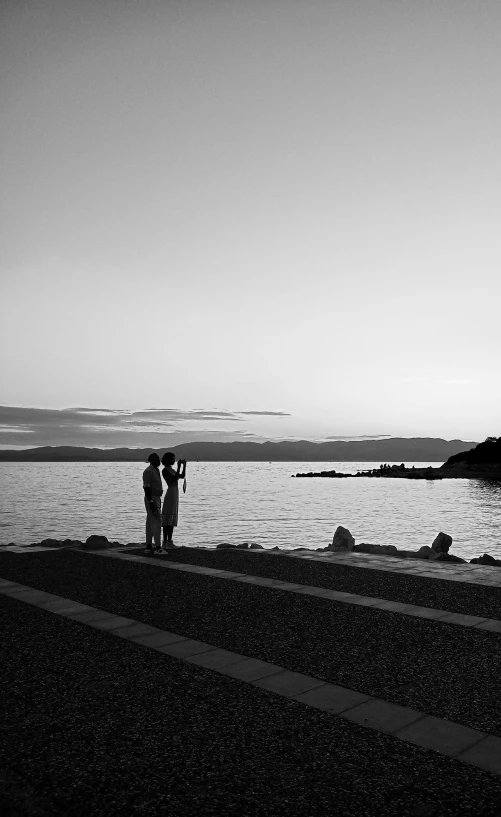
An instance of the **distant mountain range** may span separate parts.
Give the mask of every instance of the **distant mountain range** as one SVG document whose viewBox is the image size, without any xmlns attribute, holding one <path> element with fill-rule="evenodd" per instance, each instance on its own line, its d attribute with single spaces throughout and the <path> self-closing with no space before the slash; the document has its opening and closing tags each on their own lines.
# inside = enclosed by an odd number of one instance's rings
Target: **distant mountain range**
<svg viewBox="0 0 501 817">
<path fill-rule="evenodd" d="M 445 462 L 448 458 L 472 448 L 477 442 L 457 440 L 444 440 L 440 438 L 391 438 L 383 440 L 337 441 L 318 443 L 303 440 L 259 443 L 251 442 L 191 442 L 167 449 L 156 449 L 160 455 L 166 450 L 171 450 L 179 457 L 192 461 L 216 461 L 297 462 L 303 461 L 320 462 L 347 461 L 401 462 L 412 461 Z M 132 449 L 128 448 L 106 449 L 64 446 L 46 446 L 22 450 L 0 450 L 0 461 L 34 462 L 67 461 L 145 461 L 153 449 Z"/>
</svg>

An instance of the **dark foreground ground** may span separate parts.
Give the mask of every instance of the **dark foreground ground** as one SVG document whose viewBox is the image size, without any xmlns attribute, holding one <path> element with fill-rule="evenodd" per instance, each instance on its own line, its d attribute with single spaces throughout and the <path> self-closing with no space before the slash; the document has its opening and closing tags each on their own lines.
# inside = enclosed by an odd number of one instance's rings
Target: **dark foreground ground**
<svg viewBox="0 0 501 817">
<path fill-rule="evenodd" d="M 294 558 L 266 551 L 257 552 L 234 549 L 211 550 L 184 547 L 151 558 L 198 565 L 321 587 L 439 609 L 490 618 L 501 618 L 501 592 L 498 588 L 466 583 L 456 583 L 448 580 L 414 576 L 332 563 L 325 563 Z M 130 549 L 130 553 L 143 556 L 143 549 Z"/>
<path fill-rule="evenodd" d="M 12 599 L 0 597 L 3 628 L 0 811 L 2 815 L 87 815 L 346 815 L 444 816 L 498 817 L 501 813 L 501 778 L 240 682 L 141 647 Z M 77 552 L 23 554 L 0 553 L 1 576 L 332 681 L 500 735 L 499 689 L 501 640 L 499 634 L 487 633 L 223 580 L 140 565 Z M 245 559 L 256 573 L 259 557 L 242 554 L 213 554 L 219 558 L 240 558 L 240 573 Z M 283 568 L 281 579 L 295 560 L 271 557 L 267 570 Z M 187 549 L 175 553 L 176 560 L 188 561 Z M 322 566 L 298 561 L 306 569 Z M 319 584 L 302 574 L 301 582 Z M 355 568 L 357 574 L 378 573 Z"/>
</svg>

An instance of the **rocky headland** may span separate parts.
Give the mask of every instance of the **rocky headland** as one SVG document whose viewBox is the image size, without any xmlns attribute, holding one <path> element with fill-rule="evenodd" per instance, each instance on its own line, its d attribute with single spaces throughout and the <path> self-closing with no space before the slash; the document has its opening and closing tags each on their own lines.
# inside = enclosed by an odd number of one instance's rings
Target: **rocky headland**
<svg viewBox="0 0 501 817">
<path fill-rule="evenodd" d="M 399 465 L 391 465 L 384 463 L 377 468 L 360 471 L 354 474 L 345 473 L 334 470 L 326 470 L 318 472 L 297 473 L 292 477 L 303 478 L 317 477 L 332 478 L 355 478 L 364 477 L 387 478 L 430 479 L 442 479 L 449 474 L 444 475 L 439 468 L 434 468 L 430 466 L 422 469 L 416 469 L 415 467 L 407 468 L 403 463 Z"/>
<path fill-rule="evenodd" d="M 397 478 L 435 480 L 440 480 L 446 478 L 466 478 L 501 479 L 501 437 L 489 437 L 482 443 L 478 444 L 475 448 L 453 455 L 439 467 L 430 466 L 425 468 L 406 467 L 404 463 L 390 465 L 384 462 L 377 468 L 370 469 L 352 474 L 342 473 L 335 470 L 326 470 L 318 472 L 297 473 L 292 477 L 355 478 L 365 477 L 378 478 Z"/>
</svg>

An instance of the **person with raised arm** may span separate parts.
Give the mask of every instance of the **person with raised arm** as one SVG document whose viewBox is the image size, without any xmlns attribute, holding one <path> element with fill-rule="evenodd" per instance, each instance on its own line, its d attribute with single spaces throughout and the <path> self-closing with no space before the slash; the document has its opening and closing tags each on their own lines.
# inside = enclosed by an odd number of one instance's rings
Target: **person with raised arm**
<svg viewBox="0 0 501 817">
<path fill-rule="evenodd" d="M 178 524 L 179 496 L 179 480 L 186 478 L 186 460 L 180 459 L 177 463 L 177 471 L 173 467 L 176 461 L 176 455 L 172 452 L 166 452 L 162 457 L 161 461 L 163 466 L 162 475 L 167 485 L 167 490 L 164 498 L 162 510 L 163 548 L 163 552 L 174 548 L 175 546 L 172 540 L 173 530 Z M 185 490 L 185 484 L 182 489 Z"/>
</svg>

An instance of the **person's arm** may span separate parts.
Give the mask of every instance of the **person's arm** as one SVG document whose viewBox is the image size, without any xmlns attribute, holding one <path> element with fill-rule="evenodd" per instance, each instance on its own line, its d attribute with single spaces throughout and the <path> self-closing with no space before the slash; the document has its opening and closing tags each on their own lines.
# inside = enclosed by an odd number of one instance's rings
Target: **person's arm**
<svg viewBox="0 0 501 817">
<path fill-rule="evenodd" d="M 156 508 L 152 498 L 151 485 L 143 483 L 143 486 L 146 499 L 148 501 L 150 509 L 155 516 L 156 514 Z"/>
<path fill-rule="evenodd" d="M 182 459 L 177 461 L 177 471 L 171 468 L 172 474 L 177 480 L 183 479 L 185 477 L 186 469 L 186 461 Z"/>
<path fill-rule="evenodd" d="M 178 480 L 184 478 L 186 473 L 186 460 L 182 459 L 178 460 L 176 477 Z"/>
</svg>

